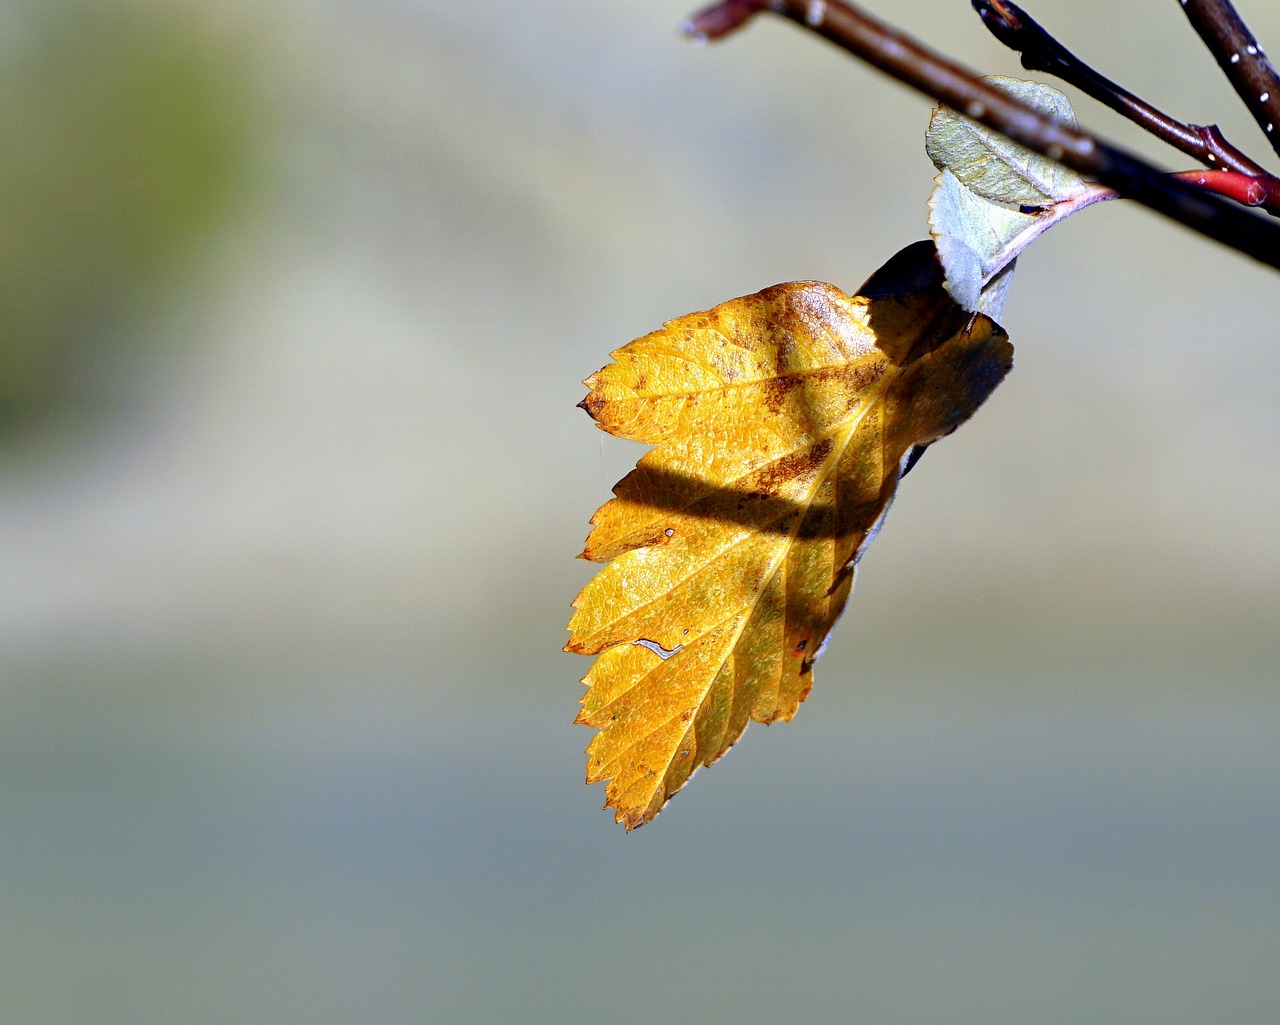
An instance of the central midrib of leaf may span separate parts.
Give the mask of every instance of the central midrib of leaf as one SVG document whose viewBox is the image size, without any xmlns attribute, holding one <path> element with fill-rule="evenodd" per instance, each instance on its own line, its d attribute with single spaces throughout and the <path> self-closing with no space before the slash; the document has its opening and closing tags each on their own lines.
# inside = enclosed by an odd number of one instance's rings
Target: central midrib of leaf
<svg viewBox="0 0 1280 1025">
<path fill-rule="evenodd" d="M 757 606 L 768 589 L 768 585 L 785 566 L 785 561 L 800 530 L 809 514 L 809 508 L 815 496 L 840 465 L 843 455 L 865 417 L 882 400 L 892 374 L 891 365 L 886 365 L 886 369 L 852 415 L 843 423 L 839 431 L 831 433 L 834 444 L 831 453 L 812 483 L 803 502 L 803 511 L 796 519 L 786 538 L 777 544 L 775 554 L 767 570 L 761 577 L 762 583 L 738 625 L 728 649 L 730 655 L 735 651 L 743 633 L 754 617 Z M 699 704 L 700 713 L 709 695 L 713 675 Z M 749 535 L 736 542 L 728 550 L 749 539 Z M 731 617 L 727 616 L 716 624 L 724 623 Z M 831 572 L 834 579 L 835 569 L 834 563 Z"/>
</svg>

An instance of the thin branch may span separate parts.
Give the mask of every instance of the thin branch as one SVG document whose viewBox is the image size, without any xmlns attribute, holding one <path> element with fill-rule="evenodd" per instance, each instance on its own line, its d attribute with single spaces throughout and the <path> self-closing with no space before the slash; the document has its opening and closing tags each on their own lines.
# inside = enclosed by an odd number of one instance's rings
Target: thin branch
<svg viewBox="0 0 1280 1025">
<path fill-rule="evenodd" d="M 1228 0 L 1181 0 L 1182 7 L 1192 25 L 1211 52 L 1235 89 L 1267 136 L 1273 148 L 1280 154 L 1280 77 L 1248 28 Z"/>
<path fill-rule="evenodd" d="M 985 25 L 1000 42 L 1019 53 L 1024 68 L 1053 74 L 1133 121 L 1153 135 L 1213 169 L 1233 171 L 1259 179 L 1266 198 L 1262 204 L 1270 213 L 1280 213 L 1280 181 L 1242 152 L 1227 142 L 1215 126 L 1197 126 L 1177 121 L 1096 71 L 1073 54 L 1022 9 L 1007 0 L 971 0 L 971 4 Z"/>
<path fill-rule="evenodd" d="M 1270 208 L 1269 204 L 1275 202 L 1264 183 L 1264 179 L 1231 171 L 1207 169 L 1176 172 L 1171 177 L 1234 200 L 1242 205 Z"/>
<path fill-rule="evenodd" d="M 1152 166 L 1077 129 L 1047 117 L 979 79 L 973 72 L 949 61 L 896 30 L 877 21 L 842 0 L 724 0 L 691 16 L 684 30 L 694 37 L 712 39 L 734 31 L 762 11 L 780 14 L 817 33 L 911 87 L 1039 153 L 1094 178 L 1119 192 L 1197 231 L 1275 268 L 1280 270 L 1280 225 L 1249 213 L 1193 186 L 1177 181 Z"/>
<path fill-rule="evenodd" d="M 1023 10 L 1007 0 L 971 0 L 971 5 L 987 28 L 1001 43 L 1020 54 L 1022 66 L 1028 70 L 1046 72 L 1055 75 L 1138 124 L 1152 134 L 1199 160 L 1212 163 L 1215 159 L 1207 150 L 1204 140 L 1189 126 L 1172 119 L 1079 60 Z M 1229 169 L 1245 171 L 1244 167 L 1226 164 Z M 1245 173 L 1256 173 L 1252 167 Z"/>
</svg>

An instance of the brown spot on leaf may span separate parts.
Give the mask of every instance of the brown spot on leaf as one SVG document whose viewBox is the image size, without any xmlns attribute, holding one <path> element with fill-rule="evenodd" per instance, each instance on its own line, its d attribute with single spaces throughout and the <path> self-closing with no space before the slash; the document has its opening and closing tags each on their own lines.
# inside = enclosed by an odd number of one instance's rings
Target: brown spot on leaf
<svg viewBox="0 0 1280 1025">
<path fill-rule="evenodd" d="M 788 396 L 803 384 L 803 379 L 797 374 L 781 374 L 765 382 L 763 399 L 766 406 L 771 412 L 776 413 L 780 412 Z"/>
<path fill-rule="evenodd" d="M 810 477 L 817 473 L 826 461 L 835 443 L 831 438 L 823 438 L 806 449 L 785 455 L 762 472 L 758 479 L 758 484 L 765 493 L 758 497 L 765 498 L 777 492 L 783 484 L 797 479 Z"/>
</svg>

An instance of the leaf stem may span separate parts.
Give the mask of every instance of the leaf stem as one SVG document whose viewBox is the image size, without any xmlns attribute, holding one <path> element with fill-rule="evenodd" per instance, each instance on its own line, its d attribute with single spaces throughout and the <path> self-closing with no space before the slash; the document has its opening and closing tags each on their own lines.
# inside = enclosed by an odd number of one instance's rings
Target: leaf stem
<svg viewBox="0 0 1280 1025">
<path fill-rule="evenodd" d="M 1008 0 L 971 0 L 971 4 L 984 24 L 999 41 L 1020 54 L 1023 68 L 1053 74 L 1131 120 L 1153 135 L 1213 169 L 1233 171 L 1259 179 L 1262 201 L 1246 204 L 1260 206 L 1273 214 L 1280 214 L 1280 180 L 1227 141 L 1216 126 L 1200 126 L 1183 123 L 1169 116 L 1096 71 L 1079 59 L 1023 10 Z"/>
<path fill-rule="evenodd" d="M 1280 77 L 1229 0 L 1180 0 L 1184 12 L 1263 131 L 1275 151 L 1280 155 Z"/>
<path fill-rule="evenodd" d="M 1053 226 L 1075 213 L 1097 203 L 1118 198 L 1117 192 L 1109 188 L 1094 184 L 1077 195 L 1041 208 L 1034 220 L 1021 232 L 1009 240 L 992 261 L 984 285 L 990 281 L 1010 264 L 1033 242 Z"/>
<path fill-rule="evenodd" d="M 820 35 L 900 81 L 1025 146 L 1086 175 L 1200 233 L 1280 270 L 1280 226 L 1243 210 L 1196 187 L 1174 179 L 1153 166 L 1068 125 L 1053 120 L 980 80 L 975 73 L 932 51 L 897 30 L 874 19 L 844 0 L 723 0 L 690 16 L 684 27 L 687 34 L 702 39 L 720 38 L 745 25 L 755 14 L 766 12 L 781 15 Z"/>
</svg>

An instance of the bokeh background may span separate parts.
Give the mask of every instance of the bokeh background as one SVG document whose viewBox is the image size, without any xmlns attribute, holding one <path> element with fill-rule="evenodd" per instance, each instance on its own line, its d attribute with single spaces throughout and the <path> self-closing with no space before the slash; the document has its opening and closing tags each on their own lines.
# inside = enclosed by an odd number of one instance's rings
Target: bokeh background
<svg viewBox="0 0 1280 1025">
<path fill-rule="evenodd" d="M 673 317 L 784 280 L 817 277 L 852 289 L 898 247 L 923 236 L 932 170 L 921 145 L 930 105 L 777 20 L 709 48 L 679 39 L 681 0 L 493 0 L 11 0 L 0 12 L 0 889 L 0 1017 L 13 1024 L 526 1022 L 1247 1023 L 1274 1020 L 1280 989 L 1280 355 L 1276 275 L 1126 203 L 1092 209 L 1047 236 L 1023 258 L 1006 313 L 1018 367 L 974 421 L 931 453 L 908 480 L 796 722 L 749 734 L 647 828 L 626 836 L 581 781 L 587 730 L 571 725 L 587 660 L 560 653 L 569 602 L 593 570 L 575 559 L 590 515 L 640 450 L 600 434 L 574 405 L 611 349 Z M 1068 44 L 1142 95 L 1265 156 L 1268 149 L 1172 3 L 1083 0 L 1038 12 Z M 898 0 L 879 11 L 979 68 L 1020 73 L 961 0 Z M 1082 121 L 1175 167 L 1185 164 L 1084 99 Z M 1259 37 L 1280 48 L 1280 6 L 1240 0 Z"/>
</svg>

